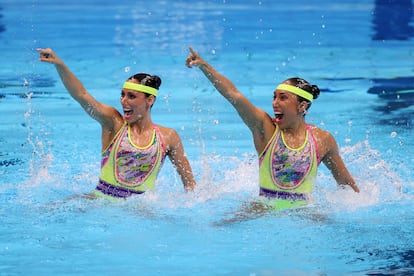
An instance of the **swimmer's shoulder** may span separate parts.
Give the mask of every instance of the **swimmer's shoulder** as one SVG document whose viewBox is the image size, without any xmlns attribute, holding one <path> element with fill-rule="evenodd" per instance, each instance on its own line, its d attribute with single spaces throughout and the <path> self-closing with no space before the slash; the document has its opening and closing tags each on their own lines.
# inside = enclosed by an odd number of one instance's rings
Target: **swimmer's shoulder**
<svg viewBox="0 0 414 276">
<path fill-rule="evenodd" d="M 312 133 L 317 139 L 321 139 L 323 140 L 328 139 L 332 137 L 331 133 L 326 130 L 320 128 L 315 125 L 311 124 L 308 124 L 308 126 L 312 132 Z"/>
<path fill-rule="evenodd" d="M 173 144 L 179 142 L 181 140 L 179 135 L 177 131 L 173 128 L 160 125 L 156 124 L 154 124 L 154 128 L 161 134 L 162 138 L 167 145 Z"/>
</svg>

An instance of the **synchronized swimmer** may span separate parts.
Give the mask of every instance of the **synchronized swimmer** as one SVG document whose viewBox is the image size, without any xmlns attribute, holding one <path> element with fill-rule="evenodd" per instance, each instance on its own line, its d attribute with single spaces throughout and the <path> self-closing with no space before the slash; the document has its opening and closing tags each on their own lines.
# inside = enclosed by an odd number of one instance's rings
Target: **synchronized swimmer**
<svg viewBox="0 0 414 276">
<path fill-rule="evenodd" d="M 315 126 L 306 123 L 305 118 L 307 111 L 320 92 L 319 88 L 300 78 L 291 78 L 284 81 L 276 87 L 272 94 L 273 98 L 272 105 L 274 113 L 273 118 L 262 109 L 252 104 L 236 87 L 230 80 L 218 72 L 197 53 L 190 47 L 190 53 L 186 60 L 186 66 L 190 68 L 194 66 L 198 67 L 210 81 L 222 96 L 231 103 L 250 130 L 253 136 L 253 140 L 259 159 L 259 175 L 260 195 L 270 199 L 274 208 L 288 208 L 306 205 L 312 192 L 316 177 L 318 165 L 322 162 L 328 167 L 338 184 L 351 186 L 356 193 L 360 191 L 340 156 L 337 144 L 334 138 L 330 133 Z"/>
<path fill-rule="evenodd" d="M 195 182 L 190 164 L 185 154 L 183 145 L 178 134 L 174 129 L 155 124 L 151 120 L 151 109 L 156 99 L 161 81 L 160 77 L 142 73 L 136 74 L 127 79 L 122 88 L 120 101 L 123 109 L 123 115 L 113 107 L 100 103 L 86 90 L 82 84 L 59 57 L 50 49 L 36 49 L 40 54 L 40 61 L 54 64 L 57 71 L 64 85 L 70 94 L 84 109 L 90 116 L 101 124 L 102 130 L 102 152 L 101 171 L 98 185 L 92 194 L 99 197 L 126 198 L 153 189 L 157 176 L 167 155 L 180 176 L 186 191 L 194 190 Z"/>
<path fill-rule="evenodd" d="M 328 168 L 339 185 L 348 185 L 357 193 L 359 189 L 340 156 L 336 141 L 330 133 L 315 126 L 306 123 L 305 116 L 312 103 L 320 94 L 319 88 L 300 78 L 290 78 L 279 84 L 273 92 L 273 117 L 262 109 L 254 105 L 240 92 L 230 80 L 218 72 L 190 47 L 190 53 L 186 60 L 186 66 L 190 68 L 194 66 L 198 67 L 211 82 L 221 95 L 231 103 L 252 133 L 254 145 L 258 155 L 260 196 L 271 199 L 273 209 L 292 208 L 307 204 L 313 189 L 319 164 L 323 162 Z M 50 49 L 38 49 L 41 61 L 53 64 L 70 95 L 79 103 L 90 116 L 102 125 L 102 158 L 99 182 L 93 194 L 97 196 L 115 198 L 124 198 L 153 189 L 157 176 L 167 155 L 180 176 L 186 191 L 192 191 L 195 186 L 194 176 L 179 135 L 174 129 L 155 124 L 151 121 L 151 109 L 156 99 L 161 81 L 160 77 L 142 73 L 133 75 L 124 82 L 121 93 L 121 103 L 123 110 L 123 115 L 113 107 L 101 103 L 88 93 L 82 84 L 59 57 Z"/>
</svg>

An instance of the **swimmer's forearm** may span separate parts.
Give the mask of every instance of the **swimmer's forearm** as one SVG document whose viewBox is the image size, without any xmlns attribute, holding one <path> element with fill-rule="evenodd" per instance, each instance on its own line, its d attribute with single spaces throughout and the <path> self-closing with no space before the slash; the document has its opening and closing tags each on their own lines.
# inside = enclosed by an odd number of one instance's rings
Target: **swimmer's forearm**
<svg viewBox="0 0 414 276">
<path fill-rule="evenodd" d="M 236 96 L 238 91 L 234 84 L 227 78 L 223 75 L 215 70 L 211 65 L 206 62 L 203 63 L 198 65 L 199 68 L 214 86 L 224 97 L 232 103 L 234 103 Z"/>
<path fill-rule="evenodd" d="M 354 180 L 352 176 L 346 167 L 339 153 L 338 146 L 333 136 L 329 133 L 325 131 L 324 146 L 329 149 L 325 155 L 322 159 L 322 161 L 327 167 L 330 170 L 338 185 L 349 185 L 355 192 L 359 192 L 359 189 Z"/>
<path fill-rule="evenodd" d="M 359 193 L 360 190 L 359 189 L 351 175 L 350 176 L 349 172 L 343 172 L 343 174 L 346 174 L 346 177 L 338 177 L 340 176 L 335 177 L 336 182 L 337 180 L 338 185 L 343 185 L 343 186 L 347 185 L 351 187 L 354 191 Z"/>
<path fill-rule="evenodd" d="M 238 101 L 240 100 L 241 94 L 230 80 L 220 73 L 215 70 L 210 64 L 200 57 L 200 55 L 189 46 L 190 54 L 186 60 L 186 66 L 190 68 L 194 66 L 198 67 L 204 74 L 214 86 L 228 101 L 234 105 L 237 105 Z"/>
<path fill-rule="evenodd" d="M 359 193 L 360 191 L 358 186 L 353 182 L 347 185 L 350 185 L 348 186 L 352 186 L 351 187 L 355 192 Z"/>
<path fill-rule="evenodd" d="M 83 85 L 79 80 L 70 70 L 62 60 L 54 53 L 52 49 L 48 48 L 45 49 L 41 48 L 36 49 L 40 55 L 39 60 L 42 62 L 46 62 L 54 65 L 57 72 L 63 84 L 69 93 L 82 107 L 91 117 L 103 124 L 108 122 L 107 118 L 115 118 L 111 115 L 115 114 L 119 114 L 117 112 L 107 111 L 110 109 L 106 109 L 106 110 L 109 115 L 105 115 L 105 110 L 104 106 L 98 102 L 86 90 Z M 114 121 L 108 120 L 112 123 Z"/>
<path fill-rule="evenodd" d="M 101 124 L 105 122 L 105 117 L 102 112 L 102 109 L 99 108 L 100 104 L 95 100 L 93 96 L 88 93 L 81 82 L 79 80 L 70 70 L 63 62 L 55 65 L 56 69 L 65 87 L 73 99 L 77 101 L 85 111 L 90 116 L 94 119 L 100 122 Z"/>
<path fill-rule="evenodd" d="M 59 75 L 62 82 L 72 97 L 82 104 L 86 103 L 86 95 L 87 93 L 85 89 L 82 84 L 76 77 L 69 69 L 60 57 L 54 53 L 54 51 L 50 48 L 36 48 L 40 55 L 39 60 L 42 62 L 46 62 L 54 65 Z"/>
<path fill-rule="evenodd" d="M 195 179 L 190 179 L 192 180 L 185 181 L 184 184 L 184 188 L 186 192 L 190 192 L 194 191 L 195 185 L 196 184 L 194 180 Z"/>
<path fill-rule="evenodd" d="M 82 96 L 86 94 L 86 91 L 83 85 L 69 69 L 63 62 L 61 63 L 55 64 L 55 67 L 59 75 L 61 80 L 65 87 L 73 98 L 78 101 L 81 102 L 83 98 Z"/>
<path fill-rule="evenodd" d="M 186 192 L 193 191 L 195 187 L 196 184 L 189 161 L 186 158 L 179 163 L 180 164 L 177 168 L 178 171 L 184 186 L 184 188 Z"/>
</svg>

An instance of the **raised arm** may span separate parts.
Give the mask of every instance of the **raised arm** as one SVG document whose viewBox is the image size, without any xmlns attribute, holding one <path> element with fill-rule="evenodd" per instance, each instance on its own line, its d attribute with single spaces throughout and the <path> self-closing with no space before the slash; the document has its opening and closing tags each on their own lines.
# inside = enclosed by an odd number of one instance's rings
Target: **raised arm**
<svg viewBox="0 0 414 276">
<path fill-rule="evenodd" d="M 339 150 L 336 142 L 333 136 L 330 133 L 326 132 L 324 134 L 324 143 L 326 151 L 321 161 L 324 163 L 331 172 L 336 181 L 338 185 L 350 185 L 355 192 L 359 192 L 359 189 L 355 182 L 353 178 L 346 167 L 339 153 Z"/>
<path fill-rule="evenodd" d="M 257 152 L 261 152 L 264 148 L 268 140 L 273 133 L 275 127 L 270 116 L 263 110 L 253 105 L 236 87 L 230 80 L 218 72 L 209 64 L 204 60 L 189 46 L 190 53 L 186 61 L 186 66 L 190 68 L 197 66 L 210 81 L 219 92 L 223 96 L 230 102 L 237 111 L 239 115 L 252 132 Z"/>
<path fill-rule="evenodd" d="M 73 73 L 69 69 L 63 61 L 49 48 L 45 49 L 39 48 L 37 50 L 40 55 L 40 61 L 49 63 L 54 64 L 62 82 L 69 93 L 82 107 L 91 117 L 101 123 L 102 126 L 108 128 L 113 129 L 115 119 L 122 119 L 122 117 L 117 110 L 112 107 L 103 104 L 99 102 L 92 96 L 87 92 L 83 85 Z"/>
</svg>

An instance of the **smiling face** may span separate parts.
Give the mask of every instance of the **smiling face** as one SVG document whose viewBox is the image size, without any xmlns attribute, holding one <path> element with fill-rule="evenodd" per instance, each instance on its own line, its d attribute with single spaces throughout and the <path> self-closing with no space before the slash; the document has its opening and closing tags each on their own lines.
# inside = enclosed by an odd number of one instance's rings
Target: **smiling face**
<svg viewBox="0 0 414 276">
<path fill-rule="evenodd" d="M 275 118 L 274 117 L 274 122 L 282 129 L 290 128 L 299 122 L 303 121 L 303 115 L 307 107 L 307 103 L 303 101 L 301 102 L 298 101 L 298 96 L 287 91 L 277 89 L 274 93 L 272 104 L 273 109 Z"/>
<path fill-rule="evenodd" d="M 151 107 L 155 100 L 154 96 L 145 94 L 145 93 L 132 90 L 124 88 L 121 93 L 121 97 L 120 99 L 124 114 L 124 119 L 129 123 L 138 122 L 144 118 L 149 116 Z"/>
</svg>

